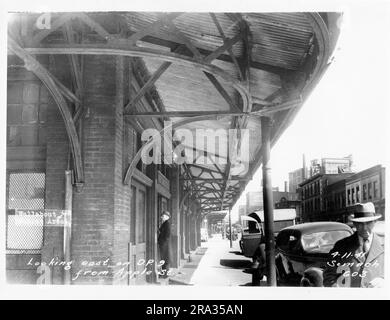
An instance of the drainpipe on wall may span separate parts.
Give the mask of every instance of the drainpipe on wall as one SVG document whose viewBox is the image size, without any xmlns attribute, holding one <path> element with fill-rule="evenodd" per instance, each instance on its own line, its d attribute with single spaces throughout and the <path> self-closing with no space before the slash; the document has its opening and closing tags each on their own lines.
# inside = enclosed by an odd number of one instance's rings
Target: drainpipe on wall
<svg viewBox="0 0 390 320">
<path fill-rule="evenodd" d="M 64 222 L 63 245 L 64 259 L 67 263 L 71 261 L 71 255 L 70 251 L 71 241 L 71 233 L 72 211 L 72 170 L 65 170 L 65 210 L 66 210 Z M 65 270 L 64 275 L 64 284 L 71 284 L 71 270 Z"/>
</svg>

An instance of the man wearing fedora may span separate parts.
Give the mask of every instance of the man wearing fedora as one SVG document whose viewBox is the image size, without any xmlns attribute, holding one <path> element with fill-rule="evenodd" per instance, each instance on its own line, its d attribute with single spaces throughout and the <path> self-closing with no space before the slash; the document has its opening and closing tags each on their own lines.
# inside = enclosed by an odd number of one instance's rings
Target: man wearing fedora
<svg viewBox="0 0 390 320">
<path fill-rule="evenodd" d="M 161 223 L 158 234 L 158 243 L 160 256 L 160 260 L 165 261 L 161 267 L 161 272 L 160 277 L 165 278 L 168 276 L 169 267 L 170 261 L 170 240 L 171 228 L 169 218 L 170 220 L 170 213 L 167 211 L 163 211 L 161 215 Z"/>
<path fill-rule="evenodd" d="M 331 287 L 382 287 L 384 284 L 384 251 L 380 241 L 377 235 L 373 233 L 373 229 L 376 222 L 382 215 L 375 215 L 375 208 L 372 202 L 356 204 L 354 208 L 354 215 L 351 219 L 357 231 L 352 235 L 338 241 L 330 252 L 329 256 L 323 276 L 324 280 L 324 286 Z"/>
</svg>

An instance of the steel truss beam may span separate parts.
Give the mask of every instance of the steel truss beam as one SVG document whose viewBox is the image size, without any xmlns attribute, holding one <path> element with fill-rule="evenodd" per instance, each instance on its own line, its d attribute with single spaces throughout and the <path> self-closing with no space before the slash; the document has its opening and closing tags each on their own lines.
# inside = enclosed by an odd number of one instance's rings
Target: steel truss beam
<svg viewBox="0 0 390 320">
<path fill-rule="evenodd" d="M 127 117 L 144 118 L 154 118 L 175 117 L 187 118 L 203 116 L 211 118 L 209 117 L 224 117 L 229 116 L 233 117 L 248 116 L 255 116 L 259 117 L 264 116 L 269 116 L 275 113 L 286 110 L 294 108 L 298 106 L 302 103 L 302 99 L 298 98 L 293 100 L 284 102 L 279 104 L 274 104 L 264 107 L 262 107 L 256 111 L 248 112 L 239 111 L 235 112 L 229 111 L 178 111 L 156 112 L 147 112 L 127 113 L 123 115 Z"/>
<path fill-rule="evenodd" d="M 191 67 L 197 68 L 205 72 L 213 75 L 221 79 L 234 88 L 240 95 L 244 109 L 253 103 L 246 87 L 243 85 L 236 79 L 220 68 L 214 65 L 198 61 L 190 57 L 175 53 L 161 51 L 149 48 L 141 48 L 133 46 L 124 45 L 120 42 L 111 41 L 107 44 L 83 44 L 61 45 L 45 45 L 44 47 L 30 48 L 25 48 L 25 50 L 31 54 L 57 54 L 98 55 L 116 55 L 134 57 L 139 57 L 152 58 L 163 61 L 175 63 Z"/>
<path fill-rule="evenodd" d="M 64 121 L 73 156 L 75 178 L 76 186 L 81 186 L 84 182 L 84 171 L 82 161 L 81 148 L 79 138 L 76 129 L 74 121 L 68 106 L 61 91 L 55 81 L 45 67 L 41 65 L 38 61 L 22 48 L 10 37 L 8 37 L 8 48 L 17 56 L 24 61 L 26 68 L 34 73 L 44 84 L 52 95 L 59 109 Z"/>
</svg>

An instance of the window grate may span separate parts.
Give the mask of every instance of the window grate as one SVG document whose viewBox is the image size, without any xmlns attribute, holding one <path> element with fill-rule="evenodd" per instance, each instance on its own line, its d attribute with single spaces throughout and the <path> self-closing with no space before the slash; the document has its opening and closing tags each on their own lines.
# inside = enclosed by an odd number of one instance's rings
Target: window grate
<svg viewBox="0 0 390 320">
<path fill-rule="evenodd" d="M 44 209 L 45 205 L 45 174 L 38 172 L 15 172 L 8 175 L 7 220 L 7 234 L 6 239 L 7 253 L 34 253 L 39 253 L 43 244 L 43 239 L 44 217 L 41 215 L 30 215 L 17 211 L 21 209 L 28 210 Z"/>
</svg>

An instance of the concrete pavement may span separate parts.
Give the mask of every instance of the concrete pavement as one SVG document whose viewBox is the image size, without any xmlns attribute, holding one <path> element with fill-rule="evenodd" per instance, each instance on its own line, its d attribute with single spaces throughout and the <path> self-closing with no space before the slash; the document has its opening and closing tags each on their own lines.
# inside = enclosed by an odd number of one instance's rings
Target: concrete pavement
<svg viewBox="0 0 390 320">
<path fill-rule="evenodd" d="M 238 286 L 251 285 L 252 279 L 252 274 L 244 272 L 251 264 L 251 259 L 247 258 L 240 254 L 239 241 L 233 241 L 233 245 L 230 249 L 230 241 L 222 238 L 221 234 L 216 234 L 206 242 L 202 242 L 202 246 L 191 254 L 191 261 L 184 264 L 177 272 L 174 276 L 170 277 L 169 284 L 183 284 L 201 286 Z"/>
</svg>

